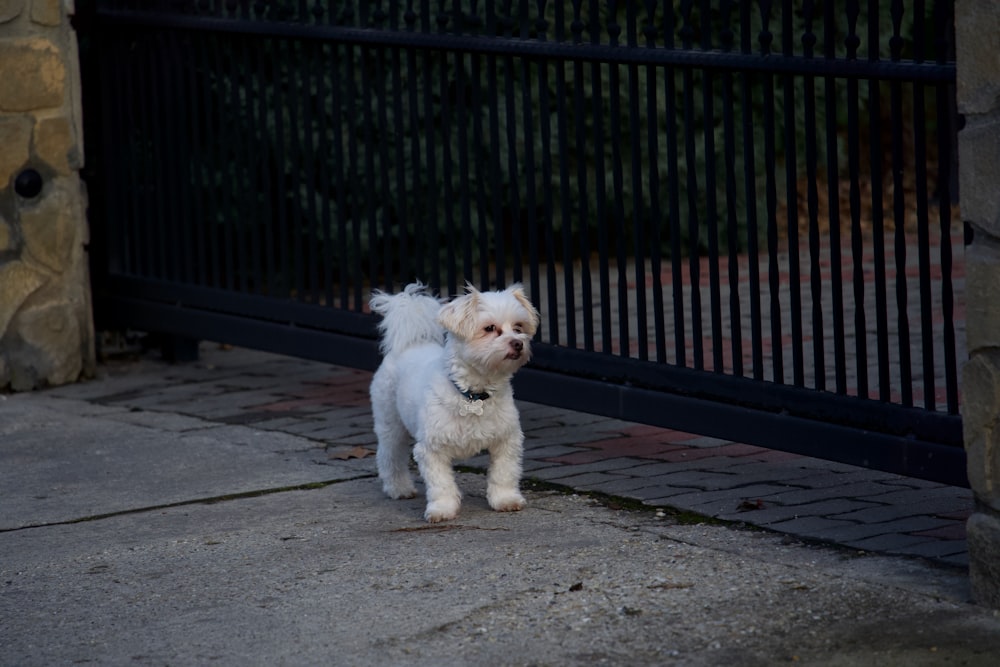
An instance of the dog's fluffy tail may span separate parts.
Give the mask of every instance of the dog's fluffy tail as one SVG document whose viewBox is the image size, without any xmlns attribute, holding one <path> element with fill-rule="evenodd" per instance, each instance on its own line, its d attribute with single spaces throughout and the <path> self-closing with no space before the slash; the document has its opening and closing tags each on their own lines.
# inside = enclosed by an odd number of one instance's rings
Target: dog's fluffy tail
<svg viewBox="0 0 1000 667">
<path fill-rule="evenodd" d="M 380 350 L 383 356 L 398 354 L 410 347 L 420 344 L 435 343 L 440 345 L 444 343 L 444 330 L 438 321 L 438 312 L 442 302 L 432 295 L 429 289 L 418 281 L 406 286 L 402 292 L 394 295 L 377 290 L 373 291 L 369 304 L 372 311 L 381 315 L 382 319 L 378 326 L 380 334 Z"/>
</svg>

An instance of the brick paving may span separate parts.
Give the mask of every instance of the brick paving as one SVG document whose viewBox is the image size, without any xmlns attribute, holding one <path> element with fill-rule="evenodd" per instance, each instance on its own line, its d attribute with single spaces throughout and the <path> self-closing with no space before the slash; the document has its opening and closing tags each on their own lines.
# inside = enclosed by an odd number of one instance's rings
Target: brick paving
<svg viewBox="0 0 1000 667">
<path fill-rule="evenodd" d="M 798 538 L 838 544 L 852 549 L 918 557 L 953 566 L 967 566 L 965 522 L 974 504 L 969 490 L 733 442 L 523 402 L 519 404 L 525 436 L 525 477 L 584 493 L 596 493 L 635 500 L 649 507 L 692 512 L 705 517 L 754 526 Z M 374 452 L 375 444 L 367 393 L 371 373 L 321 363 L 204 343 L 200 362 L 170 366 L 148 358 L 129 363 L 112 363 L 102 372 L 114 375 L 116 391 L 108 394 L 107 383 L 91 382 L 50 390 L 52 395 L 86 400 L 98 406 L 121 408 L 124 419 L 131 410 L 160 413 L 180 430 L 239 424 L 262 431 L 292 433 L 316 442 L 318 464 L 329 458 Z M 489 460 L 483 454 L 464 463 L 470 467 L 485 468 Z"/>
</svg>

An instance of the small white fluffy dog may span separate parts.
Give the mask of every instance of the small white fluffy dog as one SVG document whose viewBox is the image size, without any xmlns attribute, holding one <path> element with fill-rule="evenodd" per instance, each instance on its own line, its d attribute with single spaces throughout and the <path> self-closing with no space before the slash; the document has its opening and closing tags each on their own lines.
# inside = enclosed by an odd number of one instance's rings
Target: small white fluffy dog
<svg viewBox="0 0 1000 667">
<path fill-rule="evenodd" d="M 526 505 L 519 489 L 522 466 L 523 435 L 510 384 L 511 377 L 530 358 L 530 340 L 538 327 L 539 315 L 518 284 L 501 291 L 481 292 L 469 285 L 465 294 L 444 305 L 417 281 L 393 296 L 376 290 L 370 300 L 371 309 L 382 316 L 380 349 L 384 358 L 370 386 L 375 432 L 378 438 L 377 465 L 383 489 L 390 498 L 413 498 L 417 492 L 409 471 L 410 443 L 415 441 L 413 454 L 426 487 L 427 504 L 424 516 L 429 523 L 455 519 L 462 499 L 452 469 L 453 461 L 488 451 L 491 457 L 487 480 L 487 502 L 496 511 L 519 511 Z"/>
</svg>

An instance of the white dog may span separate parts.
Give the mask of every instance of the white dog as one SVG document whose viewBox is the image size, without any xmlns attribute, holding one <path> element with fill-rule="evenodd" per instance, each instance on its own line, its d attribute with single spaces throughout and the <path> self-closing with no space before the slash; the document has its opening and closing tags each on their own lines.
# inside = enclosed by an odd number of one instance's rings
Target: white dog
<svg viewBox="0 0 1000 667">
<path fill-rule="evenodd" d="M 511 377 L 530 358 L 530 340 L 538 327 L 539 315 L 518 284 L 496 292 L 481 292 L 469 285 L 466 294 L 444 305 L 419 282 L 408 285 L 401 294 L 391 295 L 375 290 L 370 301 L 371 309 L 383 317 L 379 325 L 383 361 L 373 378 L 370 390 L 377 441 L 377 465 L 384 492 L 391 498 L 413 498 L 417 493 L 409 471 L 410 442 L 415 441 L 413 454 L 426 487 L 426 521 L 437 522 L 456 518 L 462 496 L 455 482 L 452 462 L 487 450 L 491 457 L 487 481 L 487 501 L 495 511 L 520 511 L 526 503 L 519 489 L 522 466 L 523 435 L 510 384 Z"/>
</svg>

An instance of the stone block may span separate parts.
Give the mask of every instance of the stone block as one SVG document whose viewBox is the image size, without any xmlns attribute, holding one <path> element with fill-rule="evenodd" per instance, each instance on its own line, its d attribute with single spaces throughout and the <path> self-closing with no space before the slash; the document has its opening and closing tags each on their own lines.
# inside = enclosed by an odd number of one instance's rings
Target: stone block
<svg viewBox="0 0 1000 667">
<path fill-rule="evenodd" d="M 59 107 L 64 103 L 67 74 L 65 63 L 57 46 L 47 39 L 25 38 L 21 39 L 0 40 L 0 60 L 3 64 L 4 74 L 0 79 L 0 111 L 21 112 Z"/>
<path fill-rule="evenodd" d="M 38 24 L 48 26 L 56 26 L 60 24 L 62 19 L 61 7 L 63 0 L 32 0 L 30 16 L 32 21 Z"/>
<path fill-rule="evenodd" d="M 997 47 L 997 36 L 1000 32 L 1000 7 L 995 0 L 959 0 L 956 7 L 957 94 L 959 111 L 966 114 L 984 114 L 1000 109 L 1000 79 L 996 76 L 1000 69 L 1000 51 Z"/>
<path fill-rule="evenodd" d="M 977 603 L 1000 610 L 1000 520 L 996 515 L 979 512 L 972 514 L 967 524 L 967 537 L 969 552 L 969 574 L 973 598 Z"/>
<path fill-rule="evenodd" d="M 42 305 L 23 308 L 16 316 L 11 328 L 19 340 L 14 344 L 17 354 L 8 359 L 12 389 L 19 391 L 32 389 L 45 385 L 57 385 L 75 381 L 80 377 L 83 367 L 83 358 L 81 354 L 81 335 L 78 318 L 71 316 L 76 308 L 72 302 L 50 300 Z"/>
<path fill-rule="evenodd" d="M 1000 348 L 1000 308 L 995 307 L 1000 300 L 1000 246 L 977 238 L 976 242 L 966 248 L 965 258 L 967 315 L 966 323 L 967 349 L 971 355 L 980 350 L 990 348 Z"/>
<path fill-rule="evenodd" d="M 962 409 L 964 440 L 967 457 L 967 470 L 971 488 L 981 501 L 1000 508 L 1000 443 L 1000 350 L 976 354 L 963 366 L 962 388 L 963 396 L 975 398 L 963 401 Z"/>
<path fill-rule="evenodd" d="M 73 170 L 79 168 L 79 159 L 73 157 L 79 155 L 75 134 L 70 120 L 64 116 L 47 117 L 36 120 L 34 132 L 33 149 L 34 156 L 52 167 L 57 174 L 67 175 Z"/>
<path fill-rule="evenodd" d="M 987 117 L 968 117 L 966 127 L 958 134 L 960 159 L 959 170 L 962 194 L 962 218 L 971 222 L 993 237 L 1000 238 L 1000 190 L 997 186 L 1000 181 L 1000 114 Z"/>
<path fill-rule="evenodd" d="M 24 0 L 0 0 L 0 24 L 9 22 L 16 18 L 23 12 Z"/>
<path fill-rule="evenodd" d="M 0 189 L 8 187 L 13 177 L 28 161 L 32 134 L 32 121 L 30 117 L 22 115 L 13 115 L 11 116 L 0 116 L 0 169 Z"/>
<path fill-rule="evenodd" d="M 10 323 L 17 311 L 28 297 L 46 283 L 47 279 L 43 273 L 19 261 L 12 261 L 0 266 L 0 341 L 4 338 Z"/>
<path fill-rule="evenodd" d="M 38 202 L 22 208 L 20 212 L 21 233 L 23 237 L 25 250 L 30 257 L 46 268 L 56 273 L 62 273 L 67 269 L 72 259 L 74 248 L 80 243 L 78 229 L 79 225 L 78 209 L 72 195 L 63 188 L 56 186 L 47 190 Z"/>
</svg>

